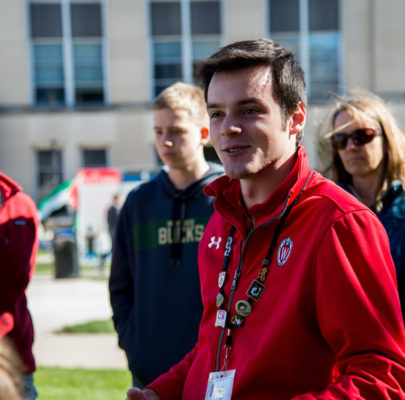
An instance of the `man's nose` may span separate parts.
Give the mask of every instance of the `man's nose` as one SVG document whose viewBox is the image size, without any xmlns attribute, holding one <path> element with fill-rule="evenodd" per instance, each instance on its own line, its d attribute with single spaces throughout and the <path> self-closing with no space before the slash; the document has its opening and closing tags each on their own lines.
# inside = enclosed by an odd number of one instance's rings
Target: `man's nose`
<svg viewBox="0 0 405 400">
<path fill-rule="evenodd" d="M 242 128 L 240 122 L 231 114 L 229 114 L 223 119 L 221 129 L 221 135 L 228 136 L 233 136 L 241 133 L 242 132 Z"/>
</svg>

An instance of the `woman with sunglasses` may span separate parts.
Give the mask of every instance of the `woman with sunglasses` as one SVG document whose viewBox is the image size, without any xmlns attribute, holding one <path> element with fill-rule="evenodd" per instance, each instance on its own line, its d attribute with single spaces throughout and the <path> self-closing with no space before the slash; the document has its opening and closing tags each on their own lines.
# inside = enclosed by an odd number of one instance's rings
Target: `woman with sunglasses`
<svg viewBox="0 0 405 400">
<path fill-rule="evenodd" d="M 375 95 L 365 92 L 357 92 L 341 98 L 335 103 L 331 118 L 331 127 L 329 136 L 332 146 L 333 152 L 331 169 L 332 179 L 351 193 L 375 212 L 386 229 L 390 241 L 392 257 L 396 268 L 400 298 L 402 306 L 402 312 L 405 317 L 405 163 L 405 136 L 398 126 L 393 116 L 384 103 L 382 99 Z"/>
</svg>

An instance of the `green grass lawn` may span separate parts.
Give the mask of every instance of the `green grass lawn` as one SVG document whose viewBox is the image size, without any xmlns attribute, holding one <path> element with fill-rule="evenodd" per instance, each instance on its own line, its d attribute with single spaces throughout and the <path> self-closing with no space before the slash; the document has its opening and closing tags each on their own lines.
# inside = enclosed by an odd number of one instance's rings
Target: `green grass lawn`
<svg viewBox="0 0 405 400">
<path fill-rule="evenodd" d="M 105 369 L 98 370 L 78 368 L 74 369 L 50 367 L 38 367 L 34 376 L 35 384 L 39 394 L 38 400 L 125 400 L 126 391 L 131 387 L 131 376 L 128 370 Z"/>
<path fill-rule="evenodd" d="M 111 318 L 106 320 L 94 320 L 79 324 L 73 325 L 64 326 L 61 330 L 57 331 L 57 333 L 71 333 L 75 334 L 92 333 L 116 333 Z"/>
<path fill-rule="evenodd" d="M 38 252 L 35 271 L 36 274 L 53 274 L 54 272 L 53 253 L 52 251 L 44 250 L 40 249 Z"/>
<path fill-rule="evenodd" d="M 53 274 L 54 270 L 54 264 L 52 263 L 45 263 L 37 262 L 35 270 L 36 275 L 37 274 Z"/>
<path fill-rule="evenodd" d="M 110 269 L 110 265 L 107 261 L 104 272 L 100 274 L 97 269 L 95 265 L 83 265 L 79 266 L 79 273 L 80 277 L 93 280 L 100 280 L 104 281 L 108 279 Z M 35 274 L 47 274 L 54 275 L 55 269 L 52 252 L 40 250 L 38 254 L 46 256 L 45 260 L 43 262 L 44 258 L 38 257 L 35 270 Z M 48 262 L 49 258 L 52 261 Z"/>
</svg>

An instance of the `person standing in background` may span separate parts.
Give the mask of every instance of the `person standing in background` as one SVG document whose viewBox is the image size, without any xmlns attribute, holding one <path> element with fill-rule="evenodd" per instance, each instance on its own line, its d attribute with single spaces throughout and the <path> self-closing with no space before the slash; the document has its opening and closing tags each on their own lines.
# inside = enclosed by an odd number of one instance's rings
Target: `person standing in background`
<svg viewBox="0 0 405 400">
<path fill-rule="evenodd" d="M 111 243 L 113 243 L 113 240 L 116 228 L 118 221 L 118 217 L 120 209 L 121 203 L 120 205 L 121 197 L 118 193 L 113 196 L 113 203 L 109 208 L 107 212 L 107 221 L 109 234 L 111 239 Z"/>
<path fill-rule="evenodd" d="M 24 400 L 34 400 L 38 395 L 34 384 L 33 375 L 36 368 L 32 349 L 34 338 L 34 329 L 30 313 L 27 306 L 26 290 L 34 271 L 39 244 L 38 235 L 38 219 L 36 206 L 30 197 L 24 193 L 19 185 L 6 175 L 0 172 L 0 337 L 6 337 L 13 343 L 24 365 L 23 383 L 24 387 Z"/>
<path fill-rule="evenodd" d="M 114 241 L 109 285 L 114 324 L 118 334 L 119 344 L 126 353 L 135 386 L 143 387 L 183 358 L 195 344 L 202 312 L 197 256 L 198 246 L 206 225 L 213 211 L 213 200 L 203 195 L 203 186 L 224 173 L 220 165 L 206 162 L 203 149 L 209 140 L 208 119 L 203 92 L 199 87 L 179 82 L 165 89 L 153 102 L 155 141 L 156 149 L 165 166 L 156 178 L 139 186 L 130 192 L 120 213 Z"/>
<path fill-rule="evenodd" d="M 357 91 L 337 99 L 333 107 L 328 131 L 331 132 L 328 137 L 332 145 L 332 161 L 331 165 L 332 179 L 375 212 L 387 231 L 390 242 L 391 252 L 396 269 L 399 293 L 403 316 L 405 317 L 405 170 L 405 136 L 397 124 L 394 117 L 381 98 L 371 93 L 363 91 Z"/>
</svg>

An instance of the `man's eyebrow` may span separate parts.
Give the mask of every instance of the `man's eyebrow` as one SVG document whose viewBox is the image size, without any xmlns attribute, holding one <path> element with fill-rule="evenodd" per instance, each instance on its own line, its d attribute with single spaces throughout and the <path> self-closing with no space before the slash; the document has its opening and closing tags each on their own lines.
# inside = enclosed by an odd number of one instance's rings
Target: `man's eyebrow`
<svg viewBox="0 0 405 400">
<path fill-rule="evenodd" d="M 261 102 L 263 101 L 258 98 L 254 97 L 250 97 L 239 101 L 236 103 L 238 106 L 255 103 L 263 103 Z M 220 103 L 208 103 L 207 105 L 207 109 L 216 108 L 220 108 L 222 107 Z"/>
<path fill-rule="evenodd" d="M 249 98 L 242 100 L 238 102 L 238 105 L 242 105 L 254 103 L 262 103 L 262 100 L 258 98 L 252 97 L 250 98 Z"/>
</svg>

